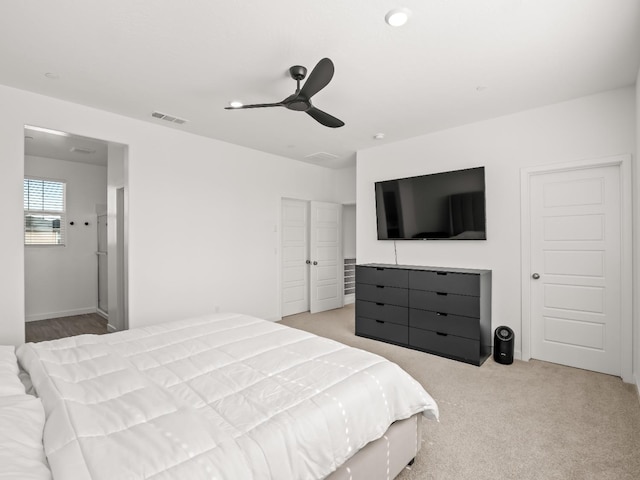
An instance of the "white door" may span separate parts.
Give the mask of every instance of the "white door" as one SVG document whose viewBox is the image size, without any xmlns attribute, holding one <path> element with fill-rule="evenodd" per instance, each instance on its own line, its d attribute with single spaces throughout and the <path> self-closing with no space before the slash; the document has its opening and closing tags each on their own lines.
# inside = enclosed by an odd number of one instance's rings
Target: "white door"
<svg viewBox="0 0 640 480">
<path fill-rule="evenodd" d="M 531 356 L 538 359 L 614 375 L 621 375 L 621 190 L 619 166 L 606 166 L 532 175 L 530 184 L 531 236 L 531 281 Z"/>
<path fill-rule="evenodd" d="M 308 216 L 309 205 L 306 201 L 283 199 L 281 209 L 281 222 L 282 287 L 282 316 L 287 316 L 309 310 L 309 268 L 307 263 L 309 259 Z"/>
<path fill-rule="evenodd" d="M 310 258 L 311 262 L 310 271 L 310 312 L 314 313 L 342 307 L 344 302 L 343 287 L 342 226 L 342 205 L 330 203 L 311 201 L 310 206 Z"/>
</svg>

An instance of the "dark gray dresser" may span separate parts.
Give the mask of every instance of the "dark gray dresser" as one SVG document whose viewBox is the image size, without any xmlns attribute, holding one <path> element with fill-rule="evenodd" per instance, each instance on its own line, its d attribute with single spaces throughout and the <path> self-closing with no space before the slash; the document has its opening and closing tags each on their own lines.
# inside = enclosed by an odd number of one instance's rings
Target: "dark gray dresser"
<svg viewBox="0 0 640 480">
<path fill-rule="evenodd" d="M 491 355 L 491 270 L 483 270 L 380 264 L 369 264 L 356 266 L 356 335 L 375 339 L 427 352 L 480 366 Z"/>
</svg>

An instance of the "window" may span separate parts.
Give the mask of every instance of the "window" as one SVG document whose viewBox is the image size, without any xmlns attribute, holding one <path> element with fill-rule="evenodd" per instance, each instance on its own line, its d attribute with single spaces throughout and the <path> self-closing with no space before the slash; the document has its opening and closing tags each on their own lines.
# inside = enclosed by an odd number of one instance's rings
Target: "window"
<svg viewBox="0 0 640 480">
<path fill-rule="evenodd" d="M 28 178 L 24 178 L 24 219 L 25 245 L 65 245 L 65 199 L 66 183 L 57 181 Z"/>
</svg>

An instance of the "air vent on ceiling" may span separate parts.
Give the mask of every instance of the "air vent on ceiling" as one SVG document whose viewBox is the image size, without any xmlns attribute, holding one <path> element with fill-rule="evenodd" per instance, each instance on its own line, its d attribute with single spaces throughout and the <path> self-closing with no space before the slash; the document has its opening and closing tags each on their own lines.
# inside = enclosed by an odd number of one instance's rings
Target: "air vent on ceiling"
<svg viewBox="0 0 640 480">
<path fill-rule="evenodd" d="M 73 147 L 69 150 L 74 153 L 87 154 L 92 154 L 96 152 L 96 150 L 88 149 L 80 147 Z"/>
<path fill-rule="evenodd" d="M 152 117 L 164 120 L 170 122 L 179 124 L 183 124 L 187 122 L 188 122 L 188 120 L 174 116 L 163 113 L 156 111 L 152 112 Z"/>
<path fill-rule="evenodd" d="M 338 156 L 330 153 L 324 152 L 316 152 L 318 153 L 311 154 L 306 156 L 305 158 L 311 160 L 323 161 L 327 161 L 334 160 L 339 158 Z"/>
</svg>

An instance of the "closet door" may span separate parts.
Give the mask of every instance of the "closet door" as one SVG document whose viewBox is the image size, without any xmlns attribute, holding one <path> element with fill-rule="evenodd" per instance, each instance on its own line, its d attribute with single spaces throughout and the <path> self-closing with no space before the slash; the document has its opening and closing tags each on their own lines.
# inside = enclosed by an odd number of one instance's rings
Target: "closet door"
<svg viewBox="0 0 640 480">
<path fill-rule="evenodd" d="M 342 225 L 342 205 L 338 204 L 312 201 L 310 207 L 310 312 L 314 313 L 342 307 L 344 303 L 343 286 Z"/>
<path fill-rule="evenodd" d="M 539 174 L 532 177 L 530 185 L 531 233 L 531 273 L 530 285 L 531 297 L 531 356 L 537 359 L 617 376 L 621 375 L 622 326 L 621 271 L 621 185 L 619 164 L 601 167 L 584 168 Z"/>
<path fill-rule="evenodd" d="M 309 267 L 307 263 L 309 259 L 309 207 L 308 202 L 298 200 L 282 199 L 281 224 L 282 238 L 281 242 L 282 262 L 282 317 L 308 311 L 309 307 Z"/>
</svg>

